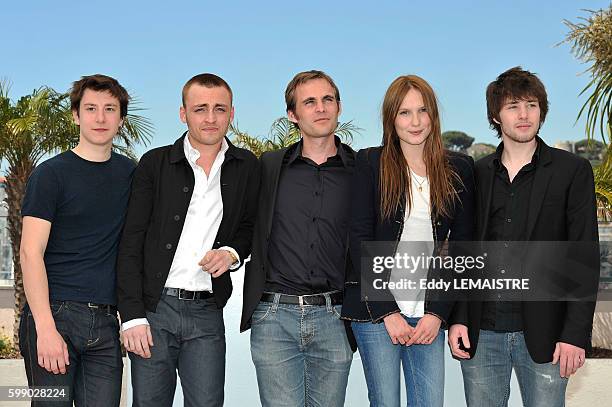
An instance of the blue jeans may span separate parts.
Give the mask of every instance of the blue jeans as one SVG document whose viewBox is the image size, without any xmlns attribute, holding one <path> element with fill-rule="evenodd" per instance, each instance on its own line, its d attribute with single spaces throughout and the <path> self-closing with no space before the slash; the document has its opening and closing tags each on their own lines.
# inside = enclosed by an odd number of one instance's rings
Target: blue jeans
<svg viewBox="0 0 612 407">
<path fill-rule="evenodd" d="M 147 312 L 146 316 L 150 326 L 154 345 L 151 349 L 151 358 L 145 359 L 130 352 L 133 393 L 133 406 L 153 407 L 157 406 L 168 407 L 172 406 L 176 385 L 177 369 L 181 380 L 185 407 L 200 406 L 222 406 L 224 397 L 225 353 L 226 349 L 223 310 L 217 308 L 214 298 L 198 300 L 181 300 L 176 297 L 162 295 L 155 312 Z"/>
<path fill-rule="evenodd" d="M 344 405 L 345 394 L 352 357 L 352 353 L 346 334 L 344 322 L 340 320 L 341 306 L 332 306 L 328 295 L 326 305 L 318 306 L 279 304 L 277 294 L 274 302 L 260 302 L 252 315 L 251 340 L 251 354 L 256 370 L 261 403 L 263 407 L 274 406 L 297 407 L 301 406 L 324 407 L 339 407 Z"/>
<path fill-rule="evenodd" d="M 352 322 L 352 328 L 355 335 L 361 358 L 367 383 L 370 406 L 377 407 L 400 407 L 400 364 L 403 369 L 407 399 L 407 406 L 442 407 L 444 398 L 444 331 L 440 330 L 435 340 L 430 345 L 416 345 L 406 346 L 393 344 L 383 323 L 359 322 Z M 403 316 L 411 326 L 415 326 L 420 318 L 410 318 Z"/>
<path fill-rule="evenodd" d="M 565 392 L 568 379 L 560 377 L 560 371 L 559 364 L 555 365 L 549 363 L 539 364 L 534 362 L 529 355 L 522 332 L 505 333 L 481 330 L 475 356 L 471 359 L 461 361 L 466 400 L 468 407 L 496 407 L 507 406 L 510 393 L 510 384 L 512 369 L 516 372 L 523 403 L 527 407 L 551 407 L 564 406 Z"/>
<path fill-rule="evenodd" d="M 83 303 L 63 301 L 52 301 L 50 304 L 53 318 L 57 329 L 67 345 L 70 363 L 65 374 L 54 374 L 39 366 L 37 355 L 37 334 L 34 320 L 28 304 L 24 307 L 19 330 L 20 350 L 23 357 L 29 386 L 67 386 L 70 390 L 70 398 L 64 401 L 32 401 L 32 406 L 72 406 L 74 401 L 74 406 L 119 406 L 123 366 L 119 337 L 119 323 L 115 312 L 109 312 L 108 308 L 92 308 Z"/>
</svg>

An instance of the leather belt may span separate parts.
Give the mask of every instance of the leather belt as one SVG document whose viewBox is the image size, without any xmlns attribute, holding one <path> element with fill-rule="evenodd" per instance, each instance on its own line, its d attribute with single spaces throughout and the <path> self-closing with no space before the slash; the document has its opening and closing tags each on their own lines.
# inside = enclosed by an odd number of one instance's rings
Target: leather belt
<svg viewBox="0 0 612 407">
<path fill-rule="evenodd" d="M 86 304 L 88 308 L 99 309 L 105 311 L 107 312 L 105 313 L 111 314 L 116 313 L 117 309 L 115 306 L 106 304 L 100 304 L 87 302 Z"/>
<path fill-rule="evenodd" d="M 326 305 L 326 301 L 325 294 L 329 295 L 332 305 L 337 305 L 342 304 L 343 294 L 341 291 L 332 292 L 323 294 L 297 295 L 280 294 L 279 303 L 284 304 L 291 304 L 303 306 L 305 305 L 316 306 Z M 275 296 L 277 294 L 271 293 L 263 293 L 261 299 L 264 302 L 274 302 Z"/>
<path fill-rule="evenodd" d="M 189 291 L 184 289 L 172 288 L 165 287 L 162 293 L 166 295 L 176 297 L 181 300 L 190 300 L 207 299 L 213 297 L 213 293 L 208 291 Z"/>
</svg>

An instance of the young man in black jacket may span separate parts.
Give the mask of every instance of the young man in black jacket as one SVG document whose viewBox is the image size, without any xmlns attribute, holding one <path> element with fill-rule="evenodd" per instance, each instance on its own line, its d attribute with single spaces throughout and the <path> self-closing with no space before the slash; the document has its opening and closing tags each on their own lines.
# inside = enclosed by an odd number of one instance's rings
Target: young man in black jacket
<svg viewBox="0 0 612 407">
<path fill-rule="evenodd" d="M 231 294 L 232 285 L 228 270 L 237 270 L 250 252 L 259 180 L 258 161 L 251 152 L 233 146 L 225 136 L 234 114 L 231 89 L 222 78 L 208 73 L 194 76 L 184 86 L 180 117 L 189 130 L 172 145 L 151 150 L 142 157 L 134 175 L 126 222 L 119 250 L 118 269 L 118 296 L 124 342 L 132 362 L 132 379 L 135 406 L 171 406 L 175 389 L 177 369 L 180 375 L 186 406 L 222 406 L 224 397 L 225 340 L 222 310 Z"/>
<path fill-rule="evenodd" d="M 547 95 L 543 84 L 534 74 L 516 67 L 501 74 L 487 89 L 488 120 L 502 141 L 496 152 L 476 162 L 477 215 L 476 236 L 480 241 L 499 241 L 501 253 L 495 260 L 497 277 L 502 278 L 516 268 L 516 262 L 525 259 L 503 254 L 521 242 L 530 242 L 525 247 L 537 247 L 540 242 L 574 242 L 573 247 L 586 244 L 596 250 L 588 250 L 585 260 L 588 267 L 573 274 L 595 298 L 599 270 L 596 243 L 598 239 L 593 173 L 588 161 L 570 153 L 550 147 L 537 135 L 548 111 Z M 524 406 L 563 406 L 567 380 L 585 361 L 585 350 L 589 345 L 595 301 L 566 301 L 562 298 L 552 301 L 531 301 L 472 301 L 459 305 L 449 331 L 449 343 L 454 356 L 461 359 L 466 398 L 469 406 L 506 405 L 509 395 L 509 386 L 512 369 L 516 371 Z"/>
</svg>

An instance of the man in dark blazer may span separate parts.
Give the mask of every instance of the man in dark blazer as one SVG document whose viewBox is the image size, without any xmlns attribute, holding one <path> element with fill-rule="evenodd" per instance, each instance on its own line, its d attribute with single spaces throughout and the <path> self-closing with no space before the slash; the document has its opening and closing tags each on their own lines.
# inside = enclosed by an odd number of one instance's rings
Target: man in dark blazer
<svg viewBox="0 0 612 407">
<path fill-rule="evenodd" d="M 488 122 L 502 140 L 496 152 L 476 162 L 477 213 L 476 236 L 482 241 L 500 241 L 505 248 L 519 242 L 565 241 L 590 242 L 595 249 L 598 235 L 593 174 L 589 162 L 571 153 L 550 147 L 537 135 L 549 108 L 544 84 L 533 74 L 516 67 L 501 74 L 487 89 Z M 515 370 L 525 406 L 563 406 L 568 377 L 584 364 L 585 349 L 589 346 L 595 301 L 560 301 L 507 301 L 465 302 L 457 307 L 449 332 L 449 343 L 453 355 L 461 360 L 467 406 L 506 406 L 509 396 L 511 372 Z M 598 276 L 598 252 L 590 251 L 587 259 L 589 275 L 579 276 L 595 299 Z M 495 258 L 501 274 L 517 258 L 503 260 Z"/>
<path fill-rule="evenodd" d="M 262 182 L 251 260 L 246 267 L 241 331 L 251 328 L 251 352 L 257 375 L 261 404 L 265 406 L 294 406 L 317 405 L 332 407 L 343 406 L 352 353 L 346 334 L 344 322 L 340 318 L 347 250 L 350 180 L 353 170 L 354 152 L 334 135 L 340 112 L 340 97 L 338 89 L 331 78 L 320 70 L 298 73 L 288 85 L 285 95 L 288 118 L 300 128 L 301 141 L 287 148 L 265 154 L 261 156 Z"/>
<path fill-rule="evenodd" d="M 256 158 L 251 152 L 233 146 L 225 136 L 234 113 L 231 88 L 223 79 L 213 74 L 200 74 L 189 80 L 183 88 L 183 104 L 180 109 L 181 118 L 189 130 L 172 145 L 151 150 L 142 157 L 135 172 L 129 206 L 118 257 L 118 306 L 121 317 L 124 343 L 132 362 L 132 381 L 135 406 L 171 406 L 176 384 L 176 370 L 180 374 L 186 406 L 222 406 L 224 397 L 225 335 L 222 309 L 233 291 L 228 270 L 238 269 L 250 251 L 259 182 L 259 166 Z"/>
</svg>

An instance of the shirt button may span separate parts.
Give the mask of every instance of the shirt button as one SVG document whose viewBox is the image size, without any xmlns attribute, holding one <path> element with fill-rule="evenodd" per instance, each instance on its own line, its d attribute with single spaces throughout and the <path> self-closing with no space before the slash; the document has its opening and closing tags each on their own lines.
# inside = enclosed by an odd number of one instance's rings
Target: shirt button
<svg viewBox="0 0 612 407">
<path fill-rule="evenodd" d="M 180 220 L 180 216 L 177 214 L 178 215 L 174 215 L 174 219 L 175 221 L 179 221 Z"/>
<path fill-rule="evenodd" d="M 509 194 L 511 198 L 512 197 L 514 196 L 514 192 L 512 192 Z"/>
<path fill-rule="evenodd" d="M 161 278 L 162 274 L 161 276 L 161 273 L 158 272 L 156 275 L 157 278 Z"/>
<path fill-rule="evenodd" d="M 165 248 L 169 250 L 172 249 L 172 244 L 168 243 L 165 245 Z"/>
<path fill-rule="evenodd" d="M 189 192 L 189 188 L 186 186 L 184 187 L 183 188 L 183 192 L 185 192 L 185 193 Z"/>
<path fill-rule="evenodd" d="M 511 218 L 507 218 L 507 222 L 510 223 L 511 223 Z"/>
<path fill-rule="evenodd" d="M 505 273 L 505 269 L 500 270 L 501 273 L 504 274 Z"/>
</svg>

